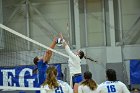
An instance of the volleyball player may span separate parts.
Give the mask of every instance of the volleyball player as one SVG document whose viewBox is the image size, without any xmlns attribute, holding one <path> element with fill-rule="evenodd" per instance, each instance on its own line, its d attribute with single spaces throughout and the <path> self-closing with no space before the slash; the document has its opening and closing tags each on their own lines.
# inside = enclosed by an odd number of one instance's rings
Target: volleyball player
<svg viewBox="0 0 140 93">
<path fill-rule="evenodd" d="M 39 82 L 38 87 L 40 87 L 40 85 L 44 82 L 46 77 L 45 78 L 46 73 L 45 75 L 47 67 L 47 63 L 48 63 L 52 55 L 52 51 L 48 49 L 45 53 L 44 56 L 39 58 L 40 57 L 35 57 L 33 61 L 34 63 L 37 67 L 37 69 L 34 69 L 37 71 L 38 69 L 38 84 Z M 50 48 L 54 49 L 54 48 L 56 44 L 56 38 L 54 38 L 52 44 L 51 43 Z M 34 70 L 34 72 L 35 72 L 35 71 Z"/>
<path fill-rule="evenodd" d="M 57 70 L 54 66 L 50 66 L 50 68 L 49 66 L 46 72 L 46 78 L 45 82 L 41 85 L 41 88 L 46 88 L 42 90 L 41 89 L 41 93 L 73 93 L 73 91 L 71 87 L 69 86 L 71 85 L 67 85 L 69 84 L 65 82 L 60 80 L 57 80 Z"/>
<path fill-rule="evenodd" d="M 99 85 L 97 89 L 98 93 L 130 93 L 125 84 L 120 81 L 118 81 L 116 77 L 116 73 L 115 70 L 111 69 L 109 69 L 106 71 L 106 75 L 108 80 Z"/>
<path fill-rule="evenodd" d="M 92 79 L 92 73 L 88 71 L 87 70 L 84 74 L 84 81 L 82 81 L 78 88 L 78 93 L 97 93 L 97 86 L 96 82 Z"/>
<path fill-rule="evenodd" d="M 83 51 L 81 50 L 76 51 L 76 53 L 73 53 L 70 49 L 70 48 L 67 43 L 63 38 L 62 33 L 60 33 L 60 37 L 62 40 L 61 41 L 68 55 L 69 55 L 68 64 L 70 72 L 70 85 L 73 86 L 74 91 L 74 93 L 78 93 L 78 87 L 79 83 L 83 80 L 81 69 L 81 63 L 80 63 L 82 58 L 85 58 L 90 60 L 92 59 L 88 58 L 85 56 Z M 73 82 L 73 85 L 72 84 Z"/>
</svg>

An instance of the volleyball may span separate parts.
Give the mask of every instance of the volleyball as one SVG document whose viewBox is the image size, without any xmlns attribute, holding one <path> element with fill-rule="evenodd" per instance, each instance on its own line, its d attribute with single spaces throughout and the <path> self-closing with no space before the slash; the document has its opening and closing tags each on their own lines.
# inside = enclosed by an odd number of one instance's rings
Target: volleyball
<svg viewBox="0 0 140 93">
<path fill-rule="evenodd" d="M 62 43 L 62 39 L 61 38 L 57 38 L 57 42 L 56 40 L 57 46 L 61 47 L 63 44 Z"/>
</svg>

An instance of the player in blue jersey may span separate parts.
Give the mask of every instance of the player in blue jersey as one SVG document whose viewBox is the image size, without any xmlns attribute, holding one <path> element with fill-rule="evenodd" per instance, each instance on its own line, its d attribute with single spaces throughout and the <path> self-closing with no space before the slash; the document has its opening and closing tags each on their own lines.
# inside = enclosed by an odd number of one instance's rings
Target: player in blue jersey
<svg viewBox="0 0 140 93">
<path fill-rule="evenodd" d="M 99 85 L 97 89 L 97 93 L 130 93 L 125 84 L 120 81 L 118 81 L 116 77 L 116 73 L 115 70 L 111 69 L 109 69 L 106 71 L 106 75 L 108 80 Z"/>
<path fill-rule="evenodd" d="M 46 73 L 45 75 L 47 67 L 47 63 L 48 63 L 52 55 L 52 51 L 48 49 L 45 53 L 44 56 L 39 58 L 40 57 L 35 57 L 33 61 L 34 63 L 37 67 L 38 68 L 34 70 L 33 73 L 37 71 L 38 71 L 38 84 L 39 82 L 38 87 L 40 87 L 40 85 L 45 81 L 46 75 L 45 77 Z M 54 48 L 56 44 L 56 38 L 54 38 L 52 44 L 51 43 L 50 48 L 54 49 Z"/>
<path fill-rule="evenodd" d="M 69 84 L 63 81 L 59 80 L 57 80 L 57 70 L 54 66 L 50 66 L 50 68 L 49 66 L 46 72 L 46 79 L 42 85 L 41 84 L 42 91 L 41 89 L 41 93 L 73 93 L 73 91 Z"/>
</svg>

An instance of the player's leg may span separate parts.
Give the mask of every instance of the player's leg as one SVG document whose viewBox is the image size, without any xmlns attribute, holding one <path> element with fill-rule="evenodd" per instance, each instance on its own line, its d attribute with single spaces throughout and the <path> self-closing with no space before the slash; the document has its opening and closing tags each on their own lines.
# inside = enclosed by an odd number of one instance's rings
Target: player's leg
<svg viewBox="0 0 140 93">
<path fill-rule="evenodd" d="M 82 74 L 77 74 L 75 75 L 74 75 L 72 79 L 73 83 L 73 87 L 74 93 L 78 93 L 78 88 L 79 84 L 83 79 Z"/>
</svg>

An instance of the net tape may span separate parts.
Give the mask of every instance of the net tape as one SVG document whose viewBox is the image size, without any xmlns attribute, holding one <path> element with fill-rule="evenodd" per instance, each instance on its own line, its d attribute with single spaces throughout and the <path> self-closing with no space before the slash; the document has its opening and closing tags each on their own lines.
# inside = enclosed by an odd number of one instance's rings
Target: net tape
<svg viewBox="0 0 140 93">
<path fill-rule="evenodd" d="M 0 27 L 5 30 L 20 37 L 35 44 L 40 46 L 46 49 L 48 49 L 63 56 L 68 58 L 68 55 L 62 53 L 51 48 L 40 43 L 24 35 L 19 33 L 12 29 L 2 24 L 0 24 Z"/>
<path fill-rule="evenodd" d="M 0 89 L 5 90 L 41 90 L 45 88 L 39 88 L 27 87 L 19 87 L 7 86 L 0 86 Z"/>
</svg>

